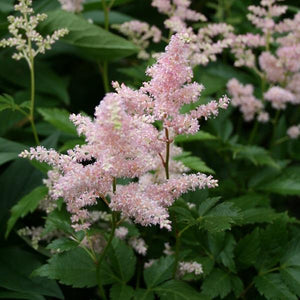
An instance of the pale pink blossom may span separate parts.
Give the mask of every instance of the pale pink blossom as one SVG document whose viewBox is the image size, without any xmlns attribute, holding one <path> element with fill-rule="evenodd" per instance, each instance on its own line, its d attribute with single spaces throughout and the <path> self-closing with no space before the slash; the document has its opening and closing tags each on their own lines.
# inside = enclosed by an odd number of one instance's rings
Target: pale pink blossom
<svg viewBox="0 0 300 300">
<path fill-rule="evenodd" d="M 278 86 L 273 86 L 275 87 L 271 87 L 264 95 L 264 99 L 271 102 L 273 108 L 276 109 L 280 110 L 281 109 L 285 109 L 287 103 L 293 103 L 295 99 L 295 96 L 290 92 L 289 91 Z"/>
<path fill-rule="evenodd" d="M 238 107 L 242 113 L 245 120 L 246 121 L 251 121 L 255 118 L 256 114 L 258 114 L 262 111 L 263 107 L 263 105 L 253 94 L 253 86 L 249 84 L 245 85 L 241 84 L 237 79 L 233 78 L 227 83 L 227 87 L 229 91 L 229 92 L 232 96 L 232 105 Z"/>
<path fill-rule="evenodd" d="M 141 238 L 134 237 L 130 238 L 128 242 L 131 247 L 139 254 L 145 256 L 147 252 L 148 247 L 145 242 L 142 238 Z"/>
<path fill-rule="evenodd" d="M 83 2 L 86 0 L 58 0 L 61 4 L 63 10 L 69 11 L 74 13 L 78 13 L 82 11 L 83 9 Z"/>
<path fill-rule="evenodd" d="M 203 270 L 202 265 L 197 262 L 193 261 L 194 262 L 179 262 L 179 272 L 180 276 L 182 276 L 188 273 L 194 273 L 195 275 L 199 275 L 203 273 Z"/>
<path fill-rule="evenodd" d="M 118 227 L 115 231 L 115 236 L 122 240 L 124 240 L 126 237 L 128 233 L 128 229 L 126 227 L 120 226 L 122 227 Z"/>
<path fill-rule="evenodd" d="M 299 125 L 295 125 L 290 127 L 287 131 L 287 135 L 292 139 L 297 139 L 300 135 L 300 123 Z"/>
</svg>

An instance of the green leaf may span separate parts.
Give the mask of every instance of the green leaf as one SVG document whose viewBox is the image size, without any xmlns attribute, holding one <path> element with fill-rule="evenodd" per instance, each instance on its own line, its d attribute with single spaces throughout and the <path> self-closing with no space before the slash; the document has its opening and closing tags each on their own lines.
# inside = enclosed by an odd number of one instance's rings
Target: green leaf
<svg viewBox="0 0 300 300">
<path fill-rule="evenodd" d="M 245 210 L 241 212 L 242 216 L 242 219 L 241 224 L 246 224 L 265 223 L 272 223 L 273 221 L 281 216 L 281 214 L 275 212 L 273 209 L 269 208 L 251 208 Z"/>
<path fill-rule="evenodd" d="M 174 263 L 174 258 L 170 256 L 166 256 L 168 257 L 163 257 L 156 261 L 148 268 L 144 269 L 144 278 L 147 288 L 151 288 L 171 278 L 172 278 L 173 267 Z"/>
<path fill-rule="evenodd" d="M 179 135 L 175 138 L 175 142 L 178 143 L 186 143 L 190 142 L 199 141 L 216 140 L 217 138 L 217 137 L 209 133 L 202 130 L 193 135 Z"/>
<path fill-rule="evenodd" d="M 30 275 L 33 270 L 41 265 L 34 255 L 25 251 L 15 248 L 11 247 L 9 248 L 4 248 L 0 249 L 0 286 L 13 291 L 32 294 L 43 295 L 57 298 L 62 299 L 64 298 L 57 284 L 53 281 L 48 279 L 42 278 L 32 278 Z"/>
<path fill-rule="evenodd" d="M 262 184 L 257 187 L 257 189 L 267 192 L 284 195 L 300 195 L 300 167 L 289 167 L 282 171 L 279 176 L 276 177 L 276 178 Z"/>
<path fill-rule="evenodd" d="M 10 164 L 0 176 L 0 187 L 1 185 L 0 194 L 0 226 L 3 233 L 5 232 L 7 219 L 9 218 L 9 209 L 18 201 L 25 195 L 29 193 L 33 189 L 38 186 L 42 184 L 42 174 L 38 171 L 33 168 L 28 161 L 23 159 L 24 160 L 17 160 Z"/>
<path fill-rule="evenodd" d="M 215 203 L 217 198 L 213 198 L 213 200 L 209 199 L 205 200 L 205 203 L 202 203 L 199 208 L 199 211 L 205 211 L 205 213 L 198 218 L 199 227 L 209 231 L 210 232 L 217 232 L 227 230 L 231 228 L 232 224 L 236 223 L 237 220 L 240 220 L 240 210 L 236 207 L 235 207 L 233 203 L 229 202 L 224 202 L 215 206 L 212 209 L 207 202 L 212 201 Z"/>
<path fill-rule="evenodd" d="M 231 144 L 230 149 L 233 153 L 233 158 L 236 159 L 242 159 L 251 161 L 254 165 L 261 166 L 265 165 L 273 167 L 279 169 L 280 167 L 273 159 L 267 151 L 263 148 L 256 146 L 249 146 L 237 144 Z"/>
<path fill-rule="evenodd" d="M 48 188 L 44 186 L 41 186 L 36 188 L 28 194 L 21 199 L 16 205 L 12 207 L 11 212 L 11 216 L 9 220 L 8 219 L 6 234 L 5 233 L 6 239 L 15 224 L 19 218 L 22 218 L 31 212 L 32 213 L 37 207 L 40 201 L 46 196 L 48 192 Z"/>
<path fill-rule="evenodd" d="M 113 300 L 118 300 L 122 299 L 127 300 L 131 300 L 133 296 L 134 292 L 133 288 L 130 286 L 123 284 L 116 284 L 112 286 L 110 290 L 110 299 Z"/>
<path fill-rule="evenodd" d="M 241 286 L 242 282 L 238 281 L 236 276 L 231 276 L 230 273 L 225 272 L 220 269 L 216 268 L 205 278 L 205 279 L 202 285 L 202 289 L 203 293 L 204 294 L 210 297 L 210 299 L 213 299 L 219 296 L 222 299 L 226 297 L 233 289 L 235 293 L 236 293 L 241 290 Z"/>
<path fill-rule="evenodd" d="M 68 235 L 72 235 L 74 232 L 73 228 L 71 226 L 70 220 L 70 216 L 68 212 L 66 210 L 62 209 L 60 210 L 56 209 L 53 211 L 47 216 L 45 224 L 44 234 L 51 232 L 55 230 L 60 230 L 68 234 Z"/>
<path fill-rule="evenodd" d="M 205 162 L 200 159 L 199 157 L 191 156 L 186 156 L 185 152 L 183 155 L 176 156 L 174 159 L 178 161 L 180 161 L 187 167 L 198 172 L 209 173 L 213 174 L 215 173 L 212 169 L 207 166 Z"/>
<path fill-rule="evenodd" d="M 239 241 L 236 247 L 235 252 L 237 261 L 244 267 L 250 266 L 254 264 L 260 251 L 260 238 L 259 231 L 260 230 L 256 229 L 251 233 L 247 235 L 246 235 L 241 239 Z"/>
<path fill-rule="evenodd" d="M 236 268 L 234 258 L 234 251 L 236 244 L 236 242 L 232 234 L 226 234 L 222 251 L 220 254 L 218 259 L 222 262 L 222 264 L 226 267 L 231 271 L 235 273 L 236 272 Z"/>
<path fill-rule="evenodd" d="M 164 300 L 208 300 L 208 298 L 204 296 L 203 296 L 186 283 L 182 281 L 174 280 L 170 280 L 157 287 L 153 289 L 155 292 L 159 297 L 159 299 Z"/>
<path fill-rule="evenodd" d="M 283 255 L 280 262 L 281 267 L 280 268 L 280 273 L 282 278 L 289 288 L 300 297 L 300 239 L 298 238 L 297 238 L 293 240 L 287 245 L 287 250 Z"/>
<path fill-rule="evenodd" d="M 0 111 L 6 110 L 7 109 L 16 110 L 17 105 L 15 104 L 14 99 L 10 96 L 6 94 L 2 95 L 0 95 Z"/>
<path fill-rule="evenodd" d="M 0 165 L 1 165 L 7 162 L 18 158 L 19 153 L 23 151 L 27 146 L 5 139 L 0 137 Z"/>
<path fill-rule="evenodd" d="M 20 299 L 37 300 L 45 300 L 45 298 L 41 295 L 36 294 L 32 293 L 19 292 L 11 291 L 0 291 L 0 299 Z"/>
<path fill-rule="evenodd" d="M 117 11 L 110 11 L 109 16 L 109 23 L 112 24 L 122 24 L 129 21 L 132 21 L 134 18 L 130 16 L 123 13 L 121 13 Z M 105 15 L 103 11 L 95 10 L 91 10 L 93 11 L 88 11 L 83 13 L 83 16 L 88 20 L 93 20 L 93 22 L 99 24 L 104 25 L 105 23 Z"/>
<path fill-rule="evenodd" d="M 293 300 L 297 300 L 298 298 L 291 292 L 287 286 L 282 280 L 280 276 L 280 274 L 273 274 L 269 273 L 271 274 L 260 275 L 262 276 L 257 276 L 254 278 L 254 282 L 255 286 L 261 295 L 265 296 L 268 299 L 272 299 Z"/>
<path fill-rule="evenodd" d="M 0 11 L 4 13 L 8 13 L 13 10 L 13 6 L 14 2 L 13 0 L 6 0 L 5 2 L 1 2 L 0 5 Z"/>
<path fill-rule="evenodd" d="M 137 289 L 136 291 L 135 289 L 134 296 L 134 300 L 154 300 L 154 293 L 152 291 L 144 289 Z"/>
<path fill-rule="evenodd" d="M 48 18 L 41 24 L 42 30 L 48 33 L 51 33 L 59 28 L 66 28 L 69 30 L 69 34 L 62 38 L 63 41 L 75 47 L 85 55 L 96 60 L 115 60 L 132 54 L 137 52 L 137 48 L 130 42 L 95 25 L 91 24 L 83 18 L 72 13 L 61 10 L 55 10 L 57 11 L 48 12 Z"/>
<path fill-rule="evenodd" d="M 84 11 L 93 10 L 97 9 L 98 10 L 102 10 L 103 8 L 102 0 L 86 0 L 84 4 Z M 132 0 L 115 0 L 113 4 L 113 7 L 119 6 L 134 1 Z M 108 5 L 111 3 L 111 0 L 105 0 Z"/>
<path fill-rule="evenodd" d="M 68 239 L 70 238 L 63 237 L 62 238 L 56 239 L 51 242 L 46 248 L 46 249 L 53 250 L 60 252 L 68 251 L 77 247 L 78 245 L 78 243 L 73 240 Z"/>
<path fill-rule="evenodd" d="M 117 277 L 121 279 L 121 281 L 125 283 L 129 281 L 131 279 L 134 274 L 136 261 L 136 258 L 132 249 L 126 245 L 124 241 L 122 241 L 119 239 L 113 239 L 111 246 L 108 253 L 108 256 L 111 268 L 114 273 Z"/>
<path fill-rule="evenodd" d="M 69 119 L 70 113 L 67 111 L 63 109 L 43 108 L 39 108 L 38 111 L 43 117 L 44 119 L 55 127 L 63 132 L 73 135 L 77 135 L 76 129 L 72 122 Z"/>
<path fill-rule="evenodd" d="M 38 276 L 45 277 L 58 280 L 60 283 L 73 286 L 75 288 L 93 287 L 97 285 L 96 274 L 96 265 L 86 252 L 81 248 L 76 248 L 69 251 L 60 254 L 56 254 L 48 260 L 48 264 L 42 266 L 34 271 L 33 275 Z"/>
</svg>

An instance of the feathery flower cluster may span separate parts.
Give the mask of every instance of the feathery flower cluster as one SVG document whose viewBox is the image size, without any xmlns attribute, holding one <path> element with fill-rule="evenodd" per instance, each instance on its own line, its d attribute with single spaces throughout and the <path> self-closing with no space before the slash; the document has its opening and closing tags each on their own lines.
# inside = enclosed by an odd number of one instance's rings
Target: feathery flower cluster
<svg viewBox="0 0 300 300">
<path fill-rule="evenodd" d="M 161 31 L 155 26 L 150 26 L 146 23 L 135 20 L 133 21 L 126 22 L 121 25 L 117 24 L 111 26 L 116 29 L 124 35 L 128 37 L 130 41 L 132 41 L 140 50 L 137 58 L 143 59 L 147 59 L 151 56 L 145 51 L 149 45 L 149 41 L 151 40 L 156 43 L 160 42 L 161 38 Z"/>
<path fill-rule="evenodd" d="M 0 40 L 0 47 L 16 47 L 17 53 L 14 53 L 12 57 L 17 60 L 25 58 L 30 66 L 33 58 L 40 53 L 45 53 L 45 51 L 51 49 L 51 45 L 60 38 L 68 33 L 68 29 L 61 29 L 54 31 L 53 35 L 48 35 L 44 38 L 36 29 L 39 23 L 43 21 L 47 18 L 47 14 L 39 14 L 33 15 L 34 12 L 32 8 L 32 0 L 19 0 L 19 3 L 14 7 L 15 11 L 19 11 L 22 15 L 16 17 L 12 15 L 8 17 L 8 21 L 10 24 L 8 27 L 9 32 L 11 33 L 12 37 Z"/>
<path fill-rule="evenodd" d="M 78 13 L 82 11 L 83 9 L 83 5 L 82 5 L 85 0 L 58 0 L 60 3 L 63 10 L 69 11 L 74 13 Z"/>
<path fill-rule="evenodd" d="M 288 103 L 295 104 L 300 104 L 300 13 L 296 14 L 293 19 L 285 19 L 278 23 L 277 19 L 286 12 L 287 6 L 277 4 L 278 0 L 261 0 L 260 6 L 250 6 L 248 19 L 262 32 L 258 34 L 232 35 L 232 51 L 236 57 L 235 66 L 245 66 L 253 69 L 260 77 L 262 81 L 262 100 L 256 99 L 253 95 L 253 89 L 250 85 L 242 86 L 236 79 L 232 80 L 228 83 L 228 88 L 233 97 L 233 105 L 239 106 L 246 121 L 250 121 L 254 119 L 255 114 L 258 114 L 257 120 L 261 122 L 267 122 L 269 118 L 265 111 L 267 103 L 271 103 L 272 108 L 279 110 L 285 109 Z M 264 48 L 257 58 L 254 49 Z M 275 52 L 271 52 L 270 47 L 271 42 L 276 47 Z"/>
<path fill-rule="evenodd" d="M 183 32 L 186 28 L 186 21 L 199 21 L 206 22 L 206 17 L 202 14 L 190 9 L 191 0 L 152 0 L 152 6 L 156 7 L 160 13 L 165 14 L 169 17 L 165 22 L 165 26 L 174 32 Z"/>
<path fill-rule="evenodd" d="M 164 0 L 152 0 L 152 6 L 157 7 L 159 12 L 168 15 L 169 18 L 165 21 L 165 26 L 173 32 L 186 33 L 188 34 L 190 39 L 189 48 L 190 53 L 189 56 L 192 66 L 201 65 L 205 65 L 210 61 L 216 61 L 216 55 L 221 53 L 224 49 L 229 47 L 232 41 L 230 37 L 233 30 L 233 27 L 224 23 L 214 24 L 208 24 L 204 27 L 200 28 L 196 34 L 193 29 L 194 28 L 187 26 L 186 21 L 199 21 L 206 22 L 206 16 L 194 11 L 189 8 L 191 1 L 187 0 Z"/>
<path fill-rule="evenodd" d="M 227 83 L 227 87 L 229 91 L 232 96 L 232 105 L 238 107 L 242 113 L 245 121 L 252 121 L 258 114 L 258 120 L 262 122 L 267 122 L 269 118 L 267 113 L 263 111 L 263 105 L 261 101 L 256 98 L 253 94 L 254 90 L 253 86 L 249 84 L 245 85 L 241 84 L 237 79 L 233 78 Z"/>
<path fill-rule="evenodd" d="M 203 273 L 203 270 L 202 265 L 194 261 L 195 262 L 179 262 L 179 272 L 180 276 L 182 276 L 188 273 L 194 273 L 195 275 L 199 275 Z"/>
<path fill-rule="evenodd" d="M 287 135 L 292 139 L 297 139 L 300 135 L 300 124 L 292 126 L 287 130 Z"/>
<path fill-rule="evenodd" d="M 109 207 L 114 211 L 121 211 L 124 216 L 132 218 L 136 222 L 146 226 L 158 224 L 161 228 L 171 229 L 168 211 L 168 207 L 182 194 L 191 190 L 217 187 L 217 181 L 211 177 L 201 173 L 187 175 L 182 173 L 186 171 L 182 165 L 174 163 L 170 179 L 143 180 L 150 171 L 155 171 L 159 163 L 165 165 L 166 146 L 171 144 L 176 134 L 189 133 L 196 133 L 199 129 L 198 118 L 209 118 L 217 115 L 219 108 L 227 108 L 229 100 L 225 95 L 218 101 L 212 101 L 206 105 L 202 105 L 189 113 L 181 114 L 180 109 L 183 104 L 197 101 L 203 86 L 197 83 L 191 83 L 192 77 L 192 70 L 188 60 L 188 47 L 185 36 L 179 34 L 172 37 L 171 41 L 166 50 L 158 59 L 157 63 L 148 69 L 147 73 L 152 79 L 144 84 L 139 90 L 133 90 L 125 86 L 114 83 L 117 92 L 107 94 L 96 109 L 94 119 L 80 115 L 71 115 L 71 119 L 77 128 L 78 134 L 85 136 L 86 144 L 70 150 L 65 154 L 60 154 L 52 149 L 48 150 L 41 146 L 24 151 L 19 155 L 47 163 L 53 167 L 46 182 L 49 189 L 49 197 L 53 199 L 53 203 L 61 196 L 67 204 L 67 210 L 71 213 L 73 226 L 77 230 L 88 229 L 93 221 L 87 206 L 95 205 L 101 197 L 108 204 L 106 197 L 110 196 Z M 127 185 L 117 185 L 117 190 L 112 194 L 112 185 L 114 178 L 141 178 L 141 182 L 133 182 Z M 159 131 L 152 123 L 160 120 L 164 129 Z M 173 148 L 174 153 L 179 151 Z"/>
</svg>

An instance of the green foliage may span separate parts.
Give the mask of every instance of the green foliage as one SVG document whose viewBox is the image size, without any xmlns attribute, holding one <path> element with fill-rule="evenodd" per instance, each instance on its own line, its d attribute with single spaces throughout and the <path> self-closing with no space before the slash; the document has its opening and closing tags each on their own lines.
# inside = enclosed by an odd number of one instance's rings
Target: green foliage
<svg viewBox="0 0 300 300">
<path fill-rule="evenodd" d="M 29 213 L 34 211 L 37 207 L 40 201 L 47 195 L 48 191 L 47 187 L 43 186 L 41 186 L 36 188 L 31 192 L 27 195 L 22 198 L 16 205 L 12 207 L 11 212 L 11 216 L 8 221 L 7 226 L 7 228 L 5 236 L 7 237 L 12 229 L 19 218 L 23 218 L 24 217 Z"/>
<path fill-rule="evenodd" d="M 199 222 L 199 228 L 204 229 L 210 232 L 217 232 L 226 230 L 230 229 L 232 225 L 240 218 L 239 209 L 235 207 L 233 203 L 229 202 L 224 202 L 219 204 L 215 204 L 219 201 L 219 198 L 209 198 L 200 204 L 198 211 L 200 216 L 197 221 Z"/>
<path fill-rule="evenodd" d="M 199 172 L 208 173 L 214 174 L 215 173 L 212 169 L 208 167 L 204 161 L 203 161 L 198 157 L 193 156 L 189 155 L 192 153 L 188 152 L 185 152 L 175 157 L 175 160 L 181 161 L 184 165 L 192 170 Z"/>
<path fill-rule="evenodd" d="M 277 194 L 286 195 L 300 195 L 300 168 L 295 166 L 296 167 L 290 167 L 285 169 L 281 172 L 279 176 L 276 177 L 271 180 L 260 185 L 259 186 L 258 188 L 263 191 Z"/>
<path fill-rule="evenodd" d="M 69 251 L 60 254 L 56 254 L 49 259 L 47 264 L 42 266 L 33 272 L 34 276 L 46 277 L 51 279 L 55 279 L 64 284 L 79 288 L 97 286 L 96 273 L 96 266 L 92 259 L 88 255 L 82 248 L 76 248 Z"/>
<path fill-rule="evenodd" d="M 174 259 L 173 257 L 167 256 L 168 257 L 163 257 L 158 260 L 158 261 L 154 262 L 152 266 L 144 270 L 144 278 L 147 288 L 151 288 L 169 279 L 171 279 L 172 275 L 173 267 L 174 263 Z"/>
<path fill-rule="evenodd" d="M 7 299 L 11 297 L 13 291 L 16 298 L 25 296 L 28 298 L 19 298 L 22 299 L 30 299 L 27 297 L 31 296 L 31 299 L 43 299 L 42 295 L 53 297 L 60 299 L 64 299 L 63 295 L 58 286 L 53 280 L 42 278 L 35 278 L 30 276 L 33 270 L 41 265 L 36 256 L 23 250 L 12 247 L 8 248 L 0 248 L 0 262 L 1 266 L 0 271 L 0 286 L 10 291 L 11 292 L 6 291 Z M 0 297 L 4 297 L 5 293 L 0 292 Z"/>
<path fill-rule="evenodd" d="M 63 40 L 70 45 L 75 46 L 78 54 L 90 59 L 101 60 L 113 60 L 127 56 L 136 52 L 137 50 L 133 44 L 118 36 L 108 32 L 97 26 L 92 24 L 80 17 L 68 12 L 60 10 L 56 10 L 48 13 L 48 18 L 41 25 L 43 31 L 49 33 L 59 28 L 68 28 L 69 34 L 64 37 Z"/>
<path fill-rule="evenodd" d="M 166 300 L 166 299 L 175 300 L 207 300 L 208 298 L 204 296 L 200 295 L 200 293 L 199 293 L 190 286 L 182 281 L 170 280 L 157 287 L 154 288 L 155 293 L 159 296 L 159 299 Z"/>
<path fill-rule="evenodd" d="M 69 113 L 65 110 L 59 109 L 41 108 L 38 110 L 45 120 L 61 131 L 71 135 L 76 135 L 76 131 L 75 127 L 71 121 L 69 119 Z"/>
<path fill-rule="evenodd" d="M 112 244 L 108 254 L 109 263 L 111 268 L 112 273 L 122 282 L 125 283 L 129 281 L 132 277 L 134 275 L 136 260 L 136 258 L 133 252 L 132 248 L 128 247 L 124 242 L 118 239 L 113 239 Z"/>
</svg>

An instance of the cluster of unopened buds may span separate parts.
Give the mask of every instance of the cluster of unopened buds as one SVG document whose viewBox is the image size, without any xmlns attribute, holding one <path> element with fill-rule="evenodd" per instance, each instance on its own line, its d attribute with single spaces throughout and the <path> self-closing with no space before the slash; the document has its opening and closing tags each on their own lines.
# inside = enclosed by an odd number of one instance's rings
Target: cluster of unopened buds
<svg viewBox="0 0 300 300">
<path fill-rule="evenodd" d="M 9 32 L 11 33 L 12 37 L 5 39 L 0 40 L 0 47 L 16 47 L 17 52 L 13 54 L 13 59 L 19 60 L 25 58 L 29 65 L 31 66 L 33 58 L 40 53 L 45 53 L 45 51 L 51 49 L 51 45 L 60 38 L 67 34 L 68 30 L 63 28 L 58 30 L 54 31 L 52 35 L 48 35 L 44 38 L 36 29 L 39 23 L 43 21 L 47 18 L 47 14 L 38 14 L 34 15 L 34 12 L 32 8 L 32 0 L 20 0 L 18 4 L 15 5 L 15 11 L 19 11 L 21 14 L 21 16 L 9 16 L 8 20 L 10 24 L 8 28 Z"/>
</svg>

